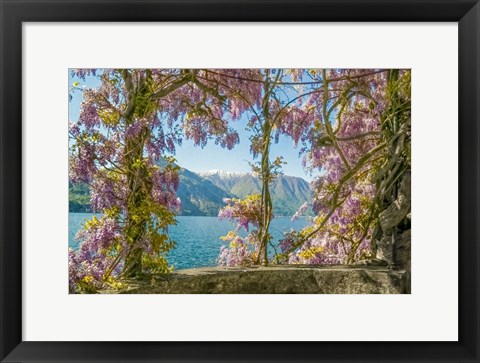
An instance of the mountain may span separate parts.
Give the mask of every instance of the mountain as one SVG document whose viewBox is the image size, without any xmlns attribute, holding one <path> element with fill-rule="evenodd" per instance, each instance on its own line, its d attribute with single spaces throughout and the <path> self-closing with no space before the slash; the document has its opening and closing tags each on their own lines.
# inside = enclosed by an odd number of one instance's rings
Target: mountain
<svg viewBox="0 0 480 363">
<path fill-rule="evenodd" d="M 248 173 L 239 173 L 216 170 L 200 173 L 196 173 L 181 167 L 179 173 L 180 181 L 177 194 L 183 204 L 180 215 L 195 216 L 217 216 L 219 209 L 225 206 L 223 199 L 232 197 L 243 198 L 249 194 L 261 193 L 261 184 L 259 179 Z M 293 215 L 298 208 L 310 198 L 310 191 L 309 184 L 301 178 L 281 175 L 274 182 L 271 187 L 271 193 L 275 215 Z M 69 184 L 69 212 L 90 212 L 89 202 L 90 198 L 88 184 Z"/>
<path fill-rule="evenodd" d="M 293 215 L 299 207 L 310 199 L 311 190 L 308 182 L 301 178 L 297 177 L 283 175 L 279 175 L 274 181 L 270 188 L 274 211 L 275 215 Z M 210 181 L 219 188 L 236 196 L 243 199 L 246 195 L 253 194 L 261 194 L 261 183 L 258 178 L 249 173 L 236 173 L 214 170 L 209 172 L 199 173 L 199 175 Z"/>
<path fill-rule="evenodd" d="M 182 203 L 182 206 L 180 215 L 195 216 L 217 216 L 219 209 L 225 206 L 223 198 L 230 198 L 236 196 L 218 187 L 208 180 L 195 173 L 180 167 L 179 174 L 180 183 L 177 194 Z M 69 183 L 69 212 L 91 212 L 89 186 L 84 183 L 76 183 L 78 184 Z"/>
<path fill-rule="evenodd" d="M 231 191 L 231 190 L 237 182 L 239 178 L 249 175 L 249 173 L 244 173 L 232 172 L 220 170 L 212 170 L 205 172 L 199 172 L 198 175 L 212 182 L 216 186 L 225 191 Z"/>
<path fill-rule="evenodd" d="M 181 168 L 179 172 L 180 181 L 177 193 L 178 196 L 182 202 L 182 210 L 181 215 L 210 216 L 218 216 L 218 210 L 225 205 L 222 198 L 233 197 L 232 194 L 218 187 L 208 180 L 193 172 L 183 168 Z"/>
</svg>

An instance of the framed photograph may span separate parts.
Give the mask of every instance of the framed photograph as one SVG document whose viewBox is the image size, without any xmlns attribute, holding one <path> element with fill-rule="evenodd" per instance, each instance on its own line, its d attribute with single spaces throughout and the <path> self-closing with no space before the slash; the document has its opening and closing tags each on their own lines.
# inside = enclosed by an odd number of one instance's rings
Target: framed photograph
<svg viewBox="0 0 480 363">
<path fill-rule="evenodd" d="M 2 12 L 1 47 L 1 271 L 1 305 L 0 358 L 2 362 L 88 361 L 420 361 L 479 362 L 478 176 L 479 152 L 479 53 L 480 7 L 477 1 L 377 1 L 223 2 L 43 1 L 21 2 L 0 0 Z"/>
</svg>

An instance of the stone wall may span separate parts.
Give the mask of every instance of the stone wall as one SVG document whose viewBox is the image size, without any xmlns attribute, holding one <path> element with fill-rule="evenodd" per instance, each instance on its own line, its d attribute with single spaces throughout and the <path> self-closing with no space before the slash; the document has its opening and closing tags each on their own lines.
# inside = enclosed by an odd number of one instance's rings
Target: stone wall
<svg viewBox="0 0 480 363">
<path fill-rule="evenodd" d="M 392 270 L 386 267 L 378 266 L 325 266 L 321 267 L 301 266 L 274 266 L 270 267 L 246 268 L 232 268 L 220 267 L 180 270 L 166 277 L 158 276 L 152 276 L 143 282 L 132 283 L 124 293 L 147 294 L 381 294 L 402 294 L 410 291 L 405 270 Z"/>
</svg>

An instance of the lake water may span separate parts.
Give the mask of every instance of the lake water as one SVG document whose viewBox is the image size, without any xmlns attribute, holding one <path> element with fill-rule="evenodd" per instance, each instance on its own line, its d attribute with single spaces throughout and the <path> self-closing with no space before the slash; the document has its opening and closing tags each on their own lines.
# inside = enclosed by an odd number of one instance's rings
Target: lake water
<svg viewBox="0 0 480 363">
<path fill-rule="evenodd" d="M 169 263 L 174 265 L 176 269 L 180 269 L 215 266 L 216 262 L 221 246 L 228 244 L 219 238 L 226 234 L 231 230 L 235 228 L 234 224 L 227 221 L 220 221 L 217 217 L 187 216 L 179 216 L 177 225 L 169 227 L 169 233 L 172 239 L 177 242 L 176 248 L 170 252 L 168 259 Z M 289 217 L 277 217 L 271 221 L 271 232 L 275 245 L 282 237 L 284 232 L 288 231 L 292 228 L 296 230 L 303 228 L 306 224 L 306 220 L 303 217 L 296 221 L 292 222 Z M 77 232 L 83 225 L 86 220 L 91 218 L 93 214 L 89 213 L 69 213 L 69 246 L 76 248 L 77 244 L 74 238 Z M 239 233 L 243 236 L 247 233 Z"/>
</svg>

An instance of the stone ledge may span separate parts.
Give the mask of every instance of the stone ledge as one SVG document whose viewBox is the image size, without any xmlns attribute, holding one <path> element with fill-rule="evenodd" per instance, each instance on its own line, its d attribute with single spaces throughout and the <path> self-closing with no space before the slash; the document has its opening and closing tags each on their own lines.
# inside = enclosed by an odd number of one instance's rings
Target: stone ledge
<svg viewBox="0 0 480 363">
<path fill-rule="evenodd" d="M 151 276 L 142 282 L 128 281 L 129 288 L 119 293 L 134 294 L 398 294 L 409 293 L 410 288 L 407 284 L 406 273 L 402 270 L 392 270 L 388 268 L 379 266 L 271 266 L 273 267 L 241 268 L 213 267 L 179 270 L 167 276 Z"/>
</svg>

